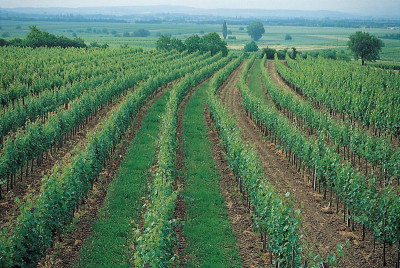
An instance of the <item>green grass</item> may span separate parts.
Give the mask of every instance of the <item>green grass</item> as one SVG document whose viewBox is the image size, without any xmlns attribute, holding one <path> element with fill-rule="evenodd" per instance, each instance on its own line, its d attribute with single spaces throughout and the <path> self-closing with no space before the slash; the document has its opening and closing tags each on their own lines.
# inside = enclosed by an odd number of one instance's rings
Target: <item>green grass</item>
<svg viewBox="0 0 400 268">
<path fill-rule="evenodd" d="M 203 113 L 206 101 L 208 83 L 205 83 L 197 90 L 187 104 L 184 114 L 184 126 L 183 130 L 185 161 L 185 188 L 184 192 L 186 208 L 186 220 L 183 232 L 187 242 L 186 253 L 190 260 L 184 267 L 240 267 L 241 261 L 238 255 L 238 248 L 235 243 L 236 239 L 232 232 L 226 209 L 219 185 L 219 177 L 211 151 L 211 144 L 207 137 L 207 130 Z"/>
<path fill-rule="evenodd" d="M 250 70 L 248 80 L 248 86 L 251 91 L 258 97 L 265 102 L 266 100 L 261 82 L 260 75 L 261 74 L 260 59 L 256 59 L 254 62 L 253 66 Z"/>
<path fill-rule="evenodd" d="M 93 228 L 94 232 L 85 244 L 81 252 L 81 260 L 77 266 L 84 267 L 132 267 L 129 261 L 132 256 L 133 252 L 131 245 L 134 237 L 133 228 L 139 224 L 143 203 L 143 198 L 146 193 L 150 168 L 154 164 L 157 144 L 156 140 L 159 132 L 160 120 L 160 114 L 164 112 L 166 102 L 169 94 L 166 93 L 150 107 L 128 150 L 125 158 L 120 167 L 116 176 L 108 188 L 105 201 L 99 213 L 98 219 L 95 223 Z"/>
</svg>

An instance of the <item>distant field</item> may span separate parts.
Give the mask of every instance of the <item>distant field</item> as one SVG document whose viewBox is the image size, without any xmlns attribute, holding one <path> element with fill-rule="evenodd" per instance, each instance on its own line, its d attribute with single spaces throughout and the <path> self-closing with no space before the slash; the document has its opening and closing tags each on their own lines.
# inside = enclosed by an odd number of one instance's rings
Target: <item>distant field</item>
<svg viewBox="0 0 400 268">
<path fill-rule="evenodd" d="M 158 24 L 136 23 L 108 23 L 86 22 L 46 22 L 37 21 L 33 22 L 21 21 L 6 21 L 2 20 L 0 24 L 2 28 L 0 31 L 0 35 L 6 32 L 10 33 L 10 38 L 18 37 L 23 38 L 29 31 L 28 26 L 33 24 L 44 30 L 48 31 L 52 33 L 71 37 L 74 33 L 79 37 L 83 38 L 88 43 L 92 42 L 107 43 L 112 47 L 118 47 L 125 44 L 132 46 L 137 46 L 147 48 L 154 48 L 158 36 L 162 34 L 166 34 L 183 39 L 193 34 L 199 34 L 213 32 L 221 32 L 222 25 L 216 25 L 181 23 L 168 23 Z M 339 50 L 346 49 L 346 42 L 349 35 L 359 30 L 367 31 L 377 36 L 388 34 L 400 33 L 400 30 L 376 29 L 337 28 L 321 27 L 270 26 L 268 26 L 264 35 L 257 43 L 260 48 L 269 47 L 280 49 L 295 47 L 299 50 L 314 50 L 331 48 Z M 236 40 L 227 39 L 228 46 L 232 49 L 241 49 L 250 39 L 246 32 L 246 25 L 229 25 L 228 21 L 228 30 L 232 30 L 232 36 L 236 36 Z M 385 46 L 382 51 L 381 56 L 382 60 L 391 60 L 400 61 L 400 41 L 383 39 Z M 148 29 L 152 35 L 144 38 L 126 37 L 122 36 L 124 32 L 132 32 L 141 28 Z M 286 33 L 292 35 L 292 40 L 288 41 L 284 41 Z M 112 31 L 116 31 L 118 36 L 111 34 Z M 241 26 L 245 30 L 240 30 Z M 94 29 L 98 33 L 93 33 Z M 20 29 L 16 28 L 20 25 Z"/>
</svg>

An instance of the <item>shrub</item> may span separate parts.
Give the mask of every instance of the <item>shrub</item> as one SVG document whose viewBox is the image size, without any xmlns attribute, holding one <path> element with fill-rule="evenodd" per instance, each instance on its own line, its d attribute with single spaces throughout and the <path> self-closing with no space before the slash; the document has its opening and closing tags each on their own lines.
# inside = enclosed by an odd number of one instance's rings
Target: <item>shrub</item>
<svg viewBox="0 0 400 268">
<path fill-rule="evenodd" d="M 258 51 L 259 48 L 258 48 L 257 44 L 253 41 L 245 45 L 244 50 L 246 52 L 254 52 Z"/>
</svg>

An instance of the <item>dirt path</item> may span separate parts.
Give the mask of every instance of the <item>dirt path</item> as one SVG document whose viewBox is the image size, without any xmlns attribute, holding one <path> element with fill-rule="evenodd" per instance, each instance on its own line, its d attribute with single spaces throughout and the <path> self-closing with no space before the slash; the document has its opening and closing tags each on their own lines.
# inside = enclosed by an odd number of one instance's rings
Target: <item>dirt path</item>
<svg viewBox="0 0 400 268">
<path fill-rule="evenodd" d="M 16 186 L 8 192 L 4 199 L 0 200 L 0 215 L 3 215 L 0 219 L 0 225 L 2 226 L 11 219 L 15 218 L 19 213 L 19 208 L 15 201 L 17 197 L 22 200 L 28 195 L 34 195 L 39 194 L 42 183 L 42 178 L 51 174 L 58 167 L 70 162 L 75 147 L 83 148 L 83 147 L 88 137 L 88 133 L 92 131 L 102 124 L 102 123 L 108 116 L 110 112 L 121 101 L 123 97 L 120 97 L 109 105 L 103 107 L 86 125 L 79 129 L 75 135 L 68 139 L 65 139 L 62 147 L 58 148 L 56 152 L 52 154 L 46 154 L 43 163 L 39 166 L 35 166 L 34 170 L 28 173 L 28 176 L 25 176 L 25 171 L 22 181 L 18 181 Z"/>
<path fill-rule="evenodd" d="M 329 110 L 325 106 L 321 107 L 317 106 L 313 100 L 312 100 L 304 94 L 304 95 L 291 88 L 288 83 L 286 83 L 277 71 L 274 60 L 268 60 L 266 65 L 267 69 L 270 74 L 273 81 L 278 85 L 284 88 L 293 92 L 300 98 L 304 100 L 308 100 L 315 108 L 323 111 L 327 114 L 329 114 Z M 384 130 L 380 135 L 378 130 L 377 133 L 374 133 L 374 129 L 372 127 L 368 128 L 360 121 L 354 119 L 353 122 L 362 130 L 369 133 L 371 136 L 375 137 L 384 136 Z M 394 148 L 398 148 L 400 145 L 400 137 L 392 136 L 391 144 Z M 344 115 L 341 113 L 337 112 L 334 118 L 340 121 L 344 121 Z M 346 121 L 350 124 L 349 114 L 345 114 L 347 118 Z M 281 61 L 286 67 L 290 68 L 285 61 Z M 390 135 L 387 136 L 390 137 Z"/>
<path fill-rule="evenodd" d="M 386 187 L 387 183 L 383 178 L 383 172 L 380 166 L 375 167 L 363 157 L 359 157 L 351 152 L 349 152 L 349 147 L 345 152 L 343 147 L 339 147 L 338 152 L 341 158 L 342 162 L 346 162 L 350 164 L 354 169 L 358 170 L 367 178 L 371 178 L 370 173 L 373 168 L 376 173 L 380 174 L 380 178 L 378 179 L 379 187 Z M 300 101 L 307 102 L 306 100 L 295 91 L 293 90 L 286 84 L 277 71 L 274 61 L 267 61 L 266 67 L 272 79 L 272 81 L 282 89 L 288 92 L 293 92 L 295 97 Z M 318 108 L 314 106 L 314 109 L 326 114 L 326 115 L 330 114 L 328 110 L 323 108 Z M 301 120 L 292 121 L 293 125 L 296 121 L 299 129 L 301 129 L 302 125 Z M 333 140 L 325 141 L 332 146 L 335 146 L 335 142 Z M 265 96 L 270 100 L 270 97 L 264 87 Z M 336 117 L 336 121 L 339 123 L 343 122 L 341 118 Z M 312 129 L 310 126 L 305 129 Z M 314 136 L 316 137 L 316 133 L 314 130 Z M 271 103 L 275 105 L 272 101 L 271 99 Z"/>
<path fill-rule="evenodd" d="M 98 211 L 102 206 L 107 193 L 107 187 L 116 174 L 123 159 L 136 132 L 140 127 L 143 119 L 147 112 L 148 108 L 160 98 L 165 92 L 167 87 L 171 87 L 172 83 L 167 84 L 169 85 L 161 88 L 154 96 L 150 97 L 150 101 L 146 102 L 135 117 L 131 126 L 121 141 L 117 146 L 117 149 L 113 156 L 107 163 L 107 167 L 101 172 L 100 176 L 101 180 L 94 181 L 93 189 L 84 201 L 78 212 L 75 213 L 75 217 L 78 221 L 78 224 L 73 224 L 73 229 L 55 237 L 54 242 L 52 247 L 48 249 L 46 256 L 39 261 L 38 267 L 70 267 L 79 260 L 79 253 L 82 247 L 82 242 L 90 236 L 93 231 L 92 227 L 97 218 Z"/>
<path fill-rule="evenodd" d="M 228 210 L 228 215 L 230 219 L 232 229 L 237 239 L 237 243 L 239 246 L 239 254 L 242 260 L 242 267 L 266 267 L 270 262 L 269 254 L 261 252 L 263 246 L 258 234 L 253 231 L 253 223 L 251 214 L 237 187 L 236 179 L 230 168 L 228 163 L 224 155 L 225 151 L 220 142 L 217 131 L 214 128 L 213 123 L 208 110 L 206 107 L 204 114 L 208 128 L 208 137 L 213 146 L 212 152 L 215 163 L 221 178 L 220 184 L 221 190 L 225 200 L 225 204 Z"/>
<path fill-rule="evenodd" d="M 345 224 L 340 216 L 326 209 L 328 203 L 323 201 L 321 195 L 313 191 L 311 187 L 301 179 L 301 174 L 297 173 L 286 159 L 284 153 L 276 149 L 274 145 L 266 140 L 264 136 L 258 129 L 256 125 L 250 120 L 241 104 L 242 101 L 240 93 L 236 85 L 241 68 L 239 66 L 227 80 L 227 82 L 220 89 L 220 96 L 224 104 L 236 118 L 238 125 L 243 131 L 243 136 L 247 142 L 255 145 L 263 165 L 264 172 L 276 189 L 283 194 L 289 191 L 294 200 L 295 207 L 301 209 L 302 213 L 302 221 L 301 231 L 304 236 L 305 242 L 311 247 L 315 246 L 318 252 L 325 258 L 328 254 L 336 252 L 336 245 L 340 243 L 344 244 L 347 238 L 351 240 L 351 246 L 345 248 L 345 256 L 340 263 L 340 267 L 379 267 L 383 264 L 380 258 L 381 251 L 378 247 L 374 253 L 373 248 L 373 242 L 372 238 L 369 234 L 365 241 L 360 241 L 360 235 L 352 232 L 347 232 Z"/>
</svg>

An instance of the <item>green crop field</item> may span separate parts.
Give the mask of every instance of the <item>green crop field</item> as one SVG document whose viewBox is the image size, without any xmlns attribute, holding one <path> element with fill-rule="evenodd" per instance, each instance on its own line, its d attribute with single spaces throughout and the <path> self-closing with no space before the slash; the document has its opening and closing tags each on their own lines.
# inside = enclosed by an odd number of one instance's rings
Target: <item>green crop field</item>
<svg viewBox="0 0 400 268">
<path fill-rule="evenodd" d="M 259 48 L 274 48 L 263 52 L 243 53 L 243 47 L 251 41 L 244 25 L 229 25 L 227 44 L 221 41 L 222 24 L 178 23 L 116 23 L 1 20 L 1 27 L 0 70 L 0 267 L 328 267 L 400 267 L 400 41 L 385 39 L 380 62 L 354 61 L 342 53 L 335 59 L 317 56 L 315 52 L 329 49 L 350 54 L 347 44 L 349 36 L 360 30 L 365 30 L 378 37 L 400 33 L 400 29 L 279 26 L 266 26 L 264 35 L 256 42 Z M 133 38 L 132 33 L 141 29 L 149 30 L 150 36 Z M 375 39 L 361 33 L 363 42 Z M 296 54 L 294 49 L 309 54 Z"/>
<path fill-rule="evenodd" d="M 58 22 L 36 21 L 34 23 L 23 21 L 13 21 L 1 20 L 2 28 L 0 31 L 0 36 L 5 32 L 11 33 L 9 38 L 24 38 L 29 31 L 28 26 L 33 24 L 38 26 L 39 29 L 45 30 L 51 33 L 71 37 L 75 34 L 79 37 L 83 38 L 87 43 L 93 42 L 106 43 L 113 47 L 118 47 L 125 44 L 150 49 L 155 48 L 155 43 L 160 35 L 170 35 L 177 38 L 184 39 L 194 34 L 200 35 L 212 32 L 222 33 L 222 25 L 210 24 L 180 23 L 159 23 L 155 24 L 145 23 L 107 23 L 85 22 L 80 23 L 72 22 Z M 299 51 L 304 51 L 325 49 L 346 50 L 347 46 L 346 44 L 348 36 L 359 30 L 366 31 L 377 36 L 383 36 L 386 34 L 399 34 L 400 30 L 394 30 L 378 28 L 367 29 L 351 28 L 315 27 L 285 26 L 266 26 L 264 35 L 257 43 L 260 48 L 269 47 L 277 49 L 282 49 L 296 47 Z M 236 40 L 230 39 L 226 40 L 230 49 L 241 50 L 245 44 L 251 41 L 250 37 L 246 34 L 246 25 L 230 25 L 228 20 L 228 30 L 232 31 L 231 36 L 235 36 Z M 397 40 L 392 40 L 384 39 L 385 47 L 382 48 L 381 59 L 391 61 L 400 61 L 400 42 Z M 123 37 L 123 33 L 127 32 L 131 33 L 142 28 L 150 31 L 150 36 L 146 37 Z M 290 34 L 293 39 L 289 41 L 285 40 L 286 34 Z M 22 29 L 15 29 L 20 25 Z M 112 35 L 113 30 L 117 36 Z M 239 30 L 242 26 L 245 30 Z M 94 29 L 97 33 L 92 33 Z"/>
</svg>

